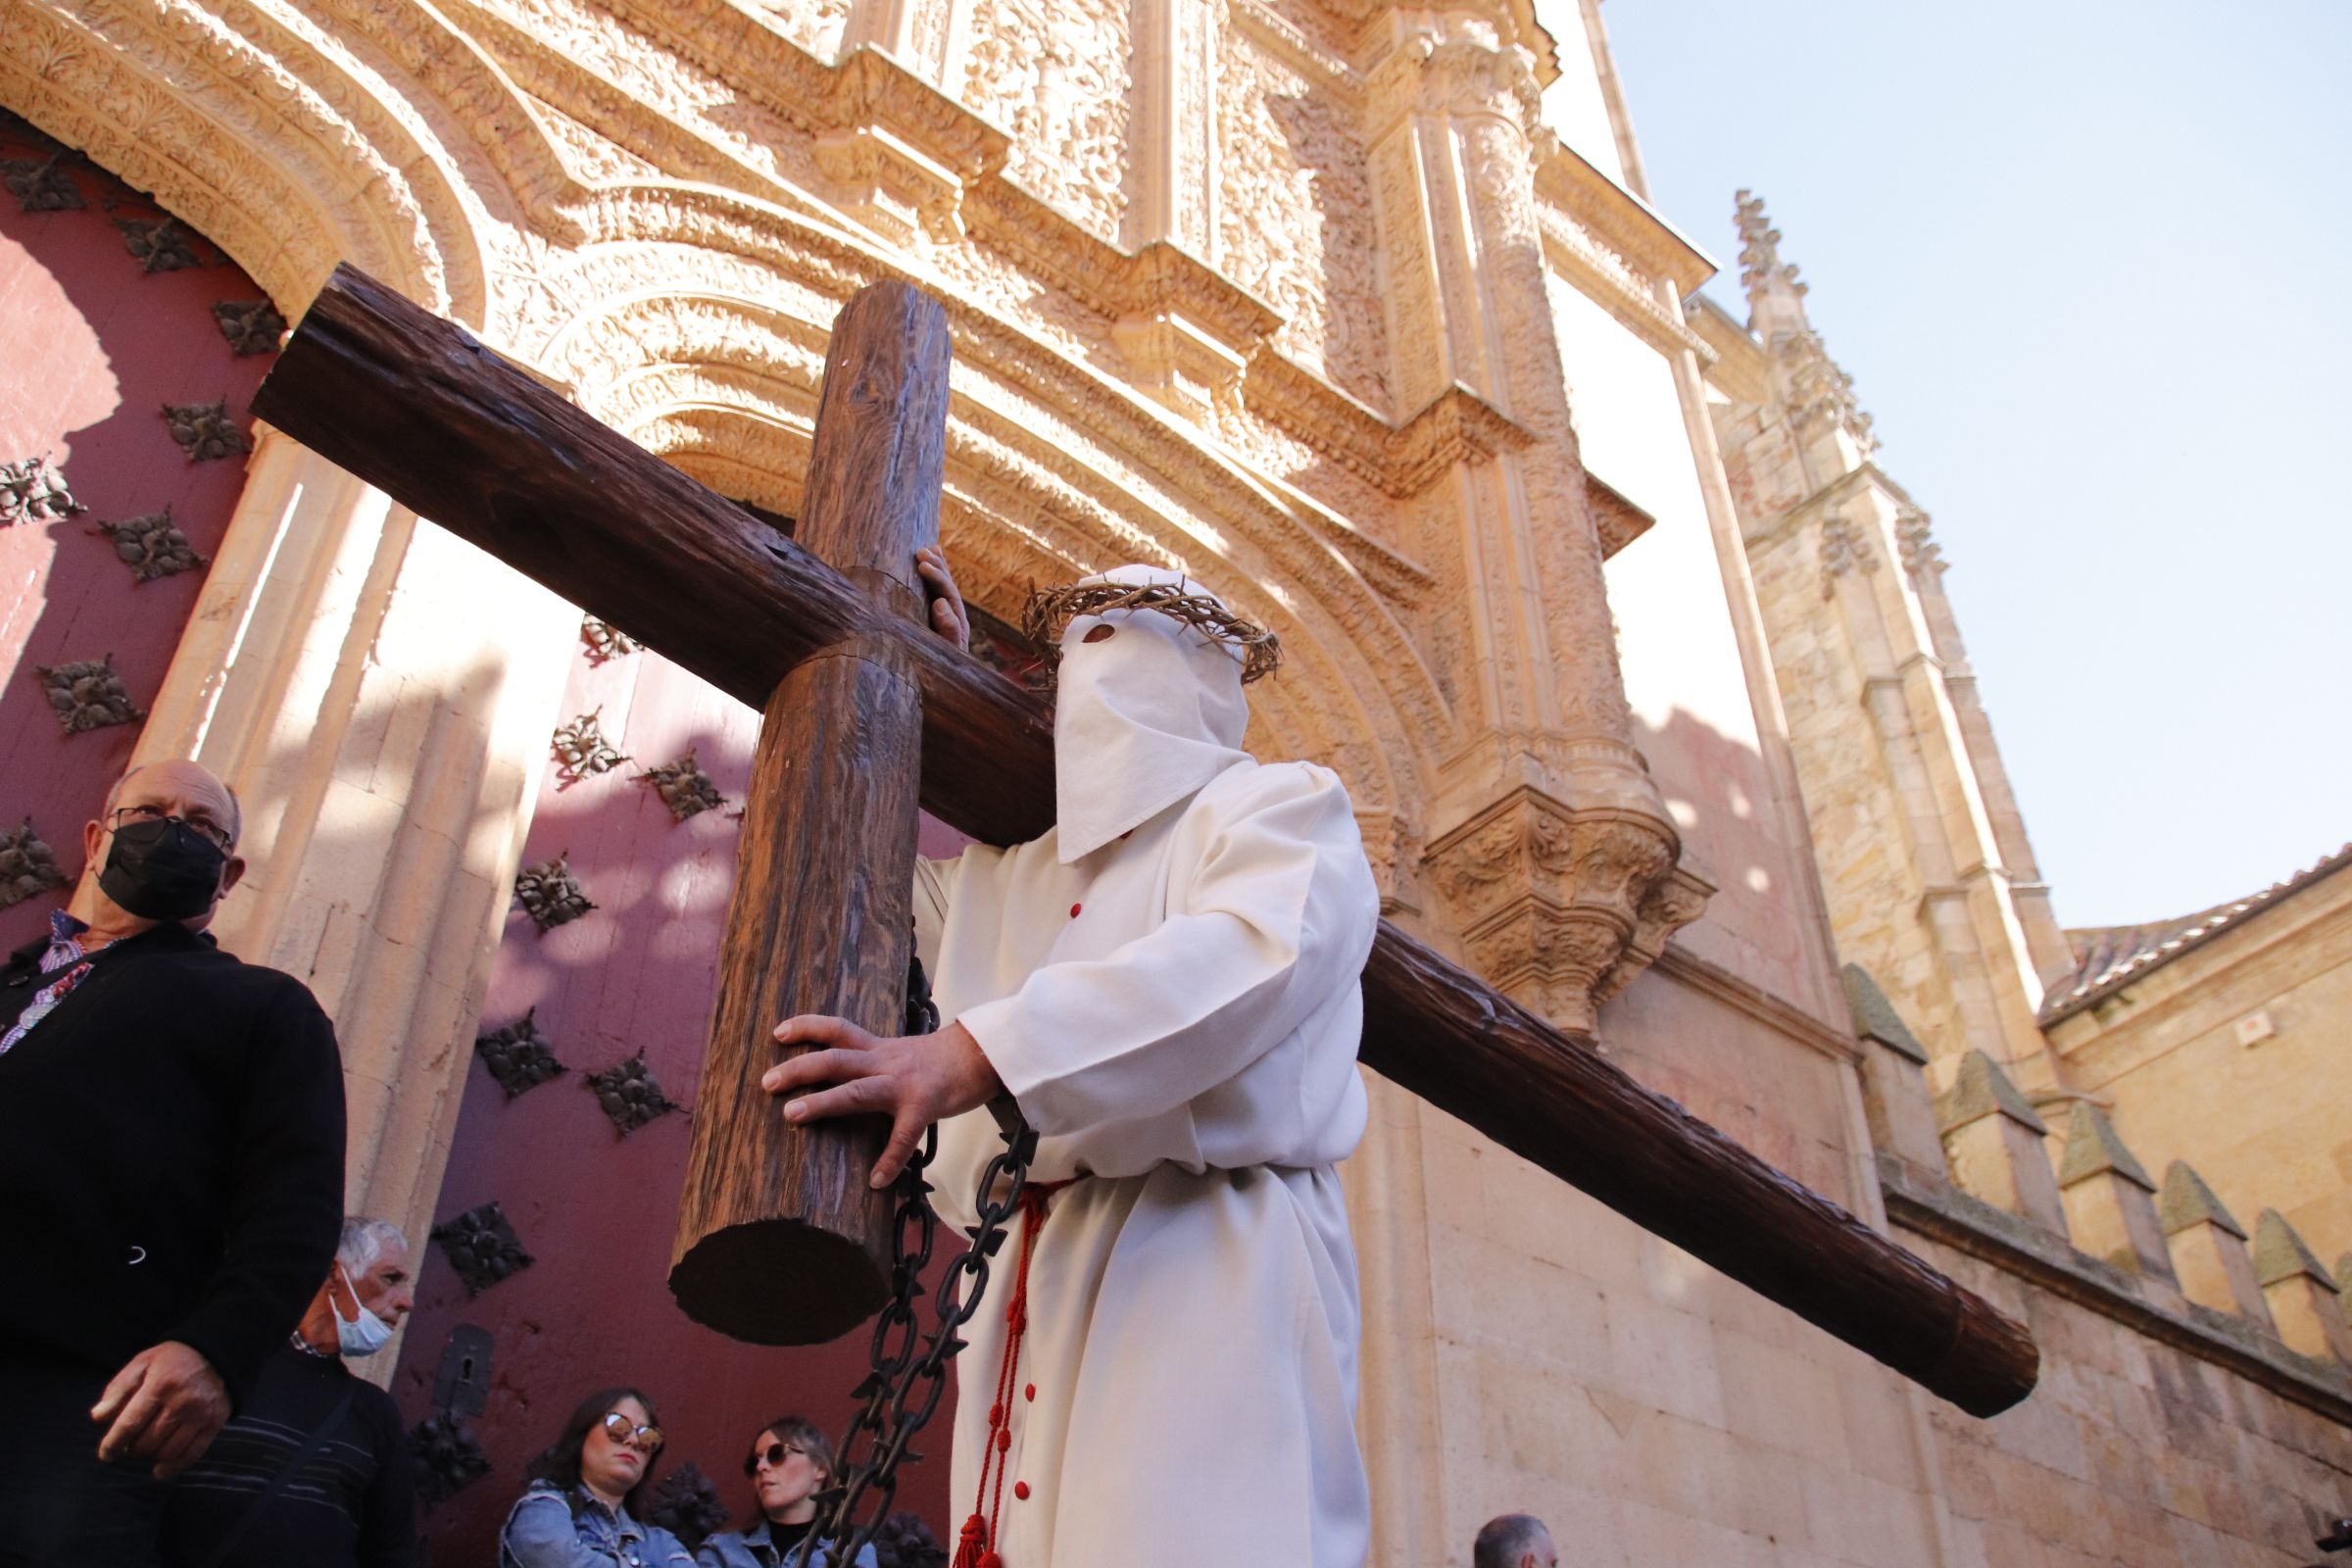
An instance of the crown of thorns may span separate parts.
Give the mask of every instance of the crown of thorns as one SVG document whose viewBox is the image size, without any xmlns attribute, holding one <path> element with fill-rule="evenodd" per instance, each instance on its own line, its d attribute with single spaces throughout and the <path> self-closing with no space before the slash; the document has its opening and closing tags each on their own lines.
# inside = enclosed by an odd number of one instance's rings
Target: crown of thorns
<svg viewBox="0 0 2352 1568">
<path fill-rule="evenodd" d="M 1086 615 L 1101 615 L 1115 611 L 1152 611 L 1176 619 L 1239 651 L 1243 663 L 1242 680 L 1246 685 L 1275 670 L 1282 654 L 1276 634 L 1239 615 L 1212 597 L 1176 584 L 1138 584 L 1099 582 L 1032 590 L 1024 608 L 1021 630 L 1041 651 L 1050 671 L 1059 663 L 1061 634 L 1071 620 Z"/>
</svg>

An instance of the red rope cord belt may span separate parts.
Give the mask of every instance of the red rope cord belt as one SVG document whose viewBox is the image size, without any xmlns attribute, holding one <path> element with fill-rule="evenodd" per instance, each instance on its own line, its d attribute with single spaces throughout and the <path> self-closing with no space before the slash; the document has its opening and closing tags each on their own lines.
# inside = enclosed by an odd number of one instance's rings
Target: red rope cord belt
<svg viewBox="0 0 2352 1568">
<path fill-rule="evenodd" d="M 1006 1308 L 1006 1333 L 987 1433 L 973 1511 L 962 1525 L 952 1568 L 1004 1568 L 996 1546 L 1004 1485 L 1009 1468 L 1013 1399 L 1020 1348 L 1027 1325 L 1029 1273 L 1037 1238 L 1046 1218 L 1050 1200 L 1072 1181 L 1025 1183 L 1016 1200 L 1022 1219 L 1022 1240 L 1014 1281 Z M 1015 1485 L 1016 1497 L 1025 1497 L 1028 1491 L 1025 1483 Z M 1026 1396 L 1033 1399 L 1035 1391 L 1031 1384 Z"/>
</svg>

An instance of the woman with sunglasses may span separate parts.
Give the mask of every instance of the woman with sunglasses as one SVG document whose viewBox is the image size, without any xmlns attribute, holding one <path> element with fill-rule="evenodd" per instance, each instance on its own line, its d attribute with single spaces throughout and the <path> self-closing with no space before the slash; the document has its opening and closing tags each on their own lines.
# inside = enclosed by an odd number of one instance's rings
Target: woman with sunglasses
<svg viewBox="0 0 2352 1568">
<path fill-rule="evenodd" d="M 695 1557 L 701 1568 L 792 1568 L 795 1550 L 817 1522 L 817 1494 L 832 1482 L 835 1455 L 828 1440 L 814 1424 L 796 1414 L 773 1420 L 760 1432 L 743 1466 L 754 1486 L 755 1503 L 750 1524 L 743 1531 L 718 1534 L 706 1541 Z M 805 1568 L 833 1568 L 833 1556 L 825 1544 L 812 1548 Z M 877 1556 L 869 1544 L 856 1558 L 855 1568 L 876 1568 Z"/>
<path fill-rule="evenodd" d="M 694 1559 L 670 1533 L 633 1517 L 663 1441 L 651 1403 L 638 1390 L 618 1386 L 592 1394 L 575 1408 L 558 1438 L 532 1462 L 528 1486 L 512 1509 L 501 1534 L 500 1568 L 695 1568 Z"/>
</svg>

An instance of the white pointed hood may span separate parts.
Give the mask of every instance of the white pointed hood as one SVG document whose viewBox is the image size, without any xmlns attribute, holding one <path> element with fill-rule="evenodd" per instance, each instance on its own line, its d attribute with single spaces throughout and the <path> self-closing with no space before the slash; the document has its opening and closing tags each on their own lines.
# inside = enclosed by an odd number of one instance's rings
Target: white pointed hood
<svg viewBox="0 0 2352 1568">
<path fill-rule="evenodd" d="M 1068 865 L 1186 798 L 1248 755 L 1241 748 L 1248 721 L 1241 657 L 1236 649 L 1172 616 L 1142 609 L 1074 616 L 1063 630 L 1054 717 L 1058 861 Z M 1084 579 L 1084 583 L 1165 584 L 1205 595 L 1200 584 L 1163 568 L 1130 564 Z M 1090 643 L 1087 634 L 1100 626 L 1111 627 L 1111 635 Z"/>
</svg>

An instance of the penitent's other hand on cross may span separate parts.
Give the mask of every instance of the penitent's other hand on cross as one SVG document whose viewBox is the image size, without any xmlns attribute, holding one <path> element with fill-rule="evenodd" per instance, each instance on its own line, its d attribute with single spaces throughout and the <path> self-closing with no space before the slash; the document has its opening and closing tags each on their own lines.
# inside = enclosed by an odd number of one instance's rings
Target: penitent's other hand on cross
<svg viewBox="0 0 2352 1568">
<path fill-rule="evenodd" d="M 841 1114 L 883 1114 L 892 1117 L 892 1133 L 869 1180 L 878 1189 L 897 1178 L 932 1122 L 982 1105 L 1003 1090 L 1000 1081 L 970 1033 L 956 1023 L 930 1035 L 884 1040 L 838 1016 L 805 1015 L 786 1020 L 773 1033 L 778 1043 L 826 1046 L 770 1068 L 760 1083 L 771 1094 L 790 1094 L 827 1084 L 837 1086 L 788 1101 L 783 1114 L 796 1124 Z M 970 621 L 943 551 L 927 546 L 916 553 L 914 565 L 930 591 L 929 615 L 933 630 L 961 650 L 968 646 Z"/>
<path fill-rule="evenodd" d="M 879 1038 L 848 1020 L 826 1015 L 802 1015 L 784 1021 L 773 1033 L 780 1045 L 811 1044 L 823 1047 L 778 1064 L 763 1075 L 760 1086 L 772 1094 L 789 1095 L 828 1083 L 835 1086 L 787 1101 L 783 1115 L 795 1125 L 841 1114 L 881 1114 L 892 1119 L 891 1134 L 871 1172 L 870 1185 L 886 1188 L 906 1166 L 931 1123 L 981 1106 L 1003 1091 L 1002 1083 L 972 1035 L 958 1022 L 933 1033 L 900 1038 Z"/>
<path fill-rule="evenodd" d="M 960 650 L 968 649 L 970 631 L 969 620 L 961 596 L 943 552 L 936 546 L 920 548 L 915 555 L 916 571 L 930 590 L 929 615 L 931 627 Z"/>
</svg>

